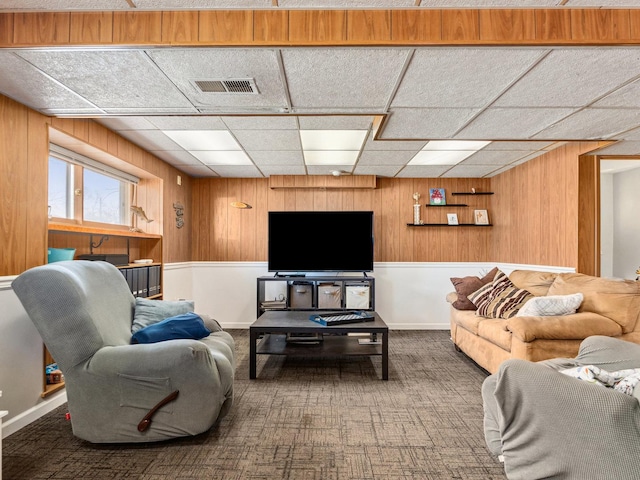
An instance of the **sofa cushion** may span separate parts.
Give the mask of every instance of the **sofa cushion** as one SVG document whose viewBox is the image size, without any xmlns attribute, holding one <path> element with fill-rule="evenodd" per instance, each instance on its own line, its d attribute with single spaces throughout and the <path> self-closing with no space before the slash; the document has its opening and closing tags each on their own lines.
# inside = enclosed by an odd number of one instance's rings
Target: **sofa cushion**
<svg viewBox="0 0 640 480">
<path fill-rule="evenodd" d="M 516 288 L 503 271 L 498 271 L 494 281 L 469 295 L 469 298 L 477 307 L 476 315 L 488 318 L 510 318 L 515 316 L 520 307 L 533 296 L 527 290 Z"/>
<path fill-rule="evenodd" d="M 567 295 L 551 295 L 538 297 L 534 297 L 527 301 L 518 312 L 516 316 L 561 316 L 575 313 L 580 306 L 584 298 L 582 293 L 578 293 Z"/>
<path fill-rule="evenodd" d="M 478 336 L 479 336 L 507 351 L 511 350 L 512 335 L 510 331 L 507 330 L 506 322 L 502 319 L 483 319 L 478 326 Z"/>
<path fill-rule="evenodd" d="M 577 312 L 594 312 L 611 319 L 622 327 L 623 333 L 627 333 L 635 330 L 640 316 L 640 282 L 628 280 L 615 280 L 575 273 L 559 273 L 548 291 L 548 295 L 565 295 L 581 292 L 585 298 Z"/>
<path fill-rule="evenodd" d="M 516 287 L 527 290 L 535 296 L 546 296 L 550 287 L 555 280 L 557 273 L 529 270 L 514 270 L 509 276 L 509 278 Z"/>
<path fill-rule="evenodd" d="M 485 285 L 493 281 L 498 271 L 497 267 L 494 267 L 491 271 L 481 278 L 477 276 L 455 277 L 450 278 L 451 281 L 457 293 L 457 299 L 452 303 L 453 307 L 459 310 L 476 310 L 477 307 L 468 299 L 468 295 L 476 291 Z"/>
</svg>

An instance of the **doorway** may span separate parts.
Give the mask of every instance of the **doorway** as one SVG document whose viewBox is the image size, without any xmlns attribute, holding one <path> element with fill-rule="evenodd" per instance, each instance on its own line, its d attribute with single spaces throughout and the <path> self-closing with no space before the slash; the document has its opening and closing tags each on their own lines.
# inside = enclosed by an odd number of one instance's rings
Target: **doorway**
<svg viewBox="0 0 640 480">
<path fill-rule="evenodd" d="M 635 271 L 640 268 L 640 249 L 638 245 L 640 238 L 640 159 L 634 158 L 608 158 L 600 160 L 600 276 L 609 278 L 634 279 L 639 276 Z"/>
</svg>

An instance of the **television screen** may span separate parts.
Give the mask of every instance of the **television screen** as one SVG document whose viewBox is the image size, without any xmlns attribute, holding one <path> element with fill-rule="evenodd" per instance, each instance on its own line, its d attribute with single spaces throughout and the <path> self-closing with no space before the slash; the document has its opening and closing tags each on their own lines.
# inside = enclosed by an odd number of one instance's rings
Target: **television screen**
<svg viewBox="0 0 640 480">
<path fill-rule="evenodd" d="M 373 271 L 373 212 L 369 211 L 288 211 L 286 212 L 269 212 L 268 225 L 268 270 L 272 272 L 336 272 L 349 271 L 366 272 Z"/>
</svg>

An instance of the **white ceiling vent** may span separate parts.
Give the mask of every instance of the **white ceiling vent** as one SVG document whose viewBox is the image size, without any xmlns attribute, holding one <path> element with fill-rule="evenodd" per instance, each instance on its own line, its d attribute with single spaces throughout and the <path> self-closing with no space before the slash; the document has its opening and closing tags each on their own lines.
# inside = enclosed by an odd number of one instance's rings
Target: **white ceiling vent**
<svg viewBox="0 0 640 480">
<path fill-rule="evenodd" d="M 258 94 L 259 92 L 255 83 L 255 80 L 251 78 L 247 78 L 243 79 L 218 79 L 196 80 L 191 81 L 198 91 L 204 93 L 249 94 Z"/>
</svg>

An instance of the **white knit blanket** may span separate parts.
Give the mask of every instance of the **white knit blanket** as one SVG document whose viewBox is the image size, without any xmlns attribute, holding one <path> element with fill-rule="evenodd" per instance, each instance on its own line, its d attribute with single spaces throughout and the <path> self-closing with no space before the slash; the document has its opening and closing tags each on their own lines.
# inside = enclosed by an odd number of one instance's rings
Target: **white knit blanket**
<svg viewBox="0 0 640 480">
<path fill-rule="evenodd" d="M 593 365 L 587 365 L 559 371 L 568 376 L 613 389 L 622 393 L 629 395 L 633 395 L 634 389 L 640 382 L 640 368 L 632 369 L 626 369 L 613 372 L 609 372 Z"/>
</svg>

